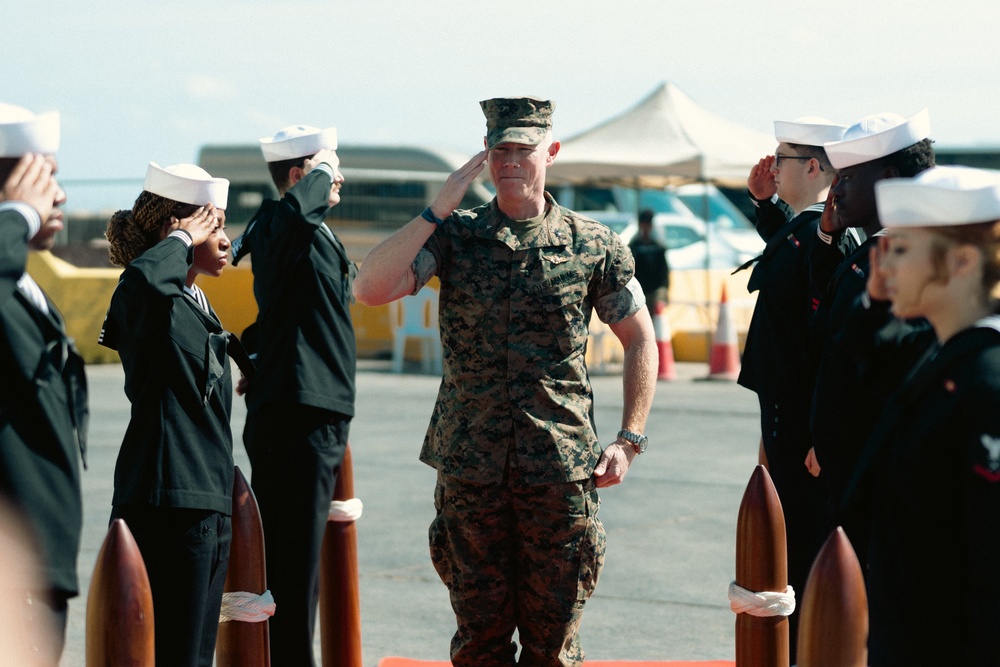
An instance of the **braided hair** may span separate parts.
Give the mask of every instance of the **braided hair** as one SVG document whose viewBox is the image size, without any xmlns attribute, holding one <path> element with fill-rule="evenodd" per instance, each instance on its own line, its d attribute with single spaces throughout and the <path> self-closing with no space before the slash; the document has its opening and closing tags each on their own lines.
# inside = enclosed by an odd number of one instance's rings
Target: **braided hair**
<svg viewBox="0 0 1000 667">
<path fill-rule="evenodd" d="M 172 215 L 178 217 L 179 207 L 186 206 L 175 201 L 144 190 L 138 197 L 131 210 L 119 210 L 109 220 L 105 234 L 110 244 L 109 254 L 111 263 L 118 266 L 124 267 L 161 240 L 161 232 L 164 224 L 168 222 Z"/>
</svg>

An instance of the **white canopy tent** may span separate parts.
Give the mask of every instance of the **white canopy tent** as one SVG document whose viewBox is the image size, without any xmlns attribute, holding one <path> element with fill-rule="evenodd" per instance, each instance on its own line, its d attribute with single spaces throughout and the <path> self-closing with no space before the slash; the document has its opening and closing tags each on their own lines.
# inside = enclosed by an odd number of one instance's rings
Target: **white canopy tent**
<svg viewBox="0 0 1000 667">
<path fill-rule="evenodd" d="M 762 156 L 772 153 L 776 144 L 773 136 L 741 126 L 704 109 L 672 83 L 664 82 L 635 106 L 591 129 L 563 141 L 559 155 L 547 172 L 547 181 L 555 183 L 610 183 L 639 187 L 662 187 L 670 183 L 697 180 L 738 187 L 745 183 L 750 170 Z"/>
<path fill-rule="evenodd" d="M 547 184 L 621 185 L 634 188 L 660 188 L 673 184 L 696 181 L 735 187 L 745 187 L 750 170 L 763 156 L 773 153 L 776 143 L 773 136 L 741 126 L 701 107 L 672 83 L 664 82 L 635 106 L 593 128 L 561 142 L 561 149 L 555 161 L 547 170 Z M 722 319 L 722 304 L 714 299 L 720 288 L 724 299 L 726 282 L 745 289 L 746 271 L 736 278 L 727 271 L 705 270 L 703 288 L 697 285 L 698 280 L 691 274 L 676 277 L 685 281 L 686 300 L 671 299 L 671 320 L 688 331 L 705 342 L 704 358 L 708 359 L 712 336 L 712 323 Z M 746 300 L 740 330 L 745 330 L 752 308 L 752 300 Z M 703 218 L 708 220 L 708 192 L 706 187 Z M 711 224 L 707 224 L 705 243 L 712 244 Z M 706 252 L 706 270 L 711 255 Z"/>
</svg>

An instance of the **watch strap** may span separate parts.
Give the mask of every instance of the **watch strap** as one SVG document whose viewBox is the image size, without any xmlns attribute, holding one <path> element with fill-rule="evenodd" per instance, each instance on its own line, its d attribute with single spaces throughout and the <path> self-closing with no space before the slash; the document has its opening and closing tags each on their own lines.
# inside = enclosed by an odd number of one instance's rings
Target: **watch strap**
<svg viewBox="0 0 1000 667">
<path fill-rule="evenodd" d="M 637 454 L 640 454 L 645 451 L 648 439 L 645 435 L 635 433 L 625 429 L 623 429 L 618 432 L 617 437 L 625 440 L 631 443 Z"/>
</svg>

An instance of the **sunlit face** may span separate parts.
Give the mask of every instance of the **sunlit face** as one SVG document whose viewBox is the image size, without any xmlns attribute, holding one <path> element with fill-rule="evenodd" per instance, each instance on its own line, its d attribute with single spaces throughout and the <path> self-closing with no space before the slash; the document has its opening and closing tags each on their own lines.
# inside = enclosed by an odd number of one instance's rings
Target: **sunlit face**
<svg viewBox="0 0 1000 667">
<path fill-rule="evenodd" d="M 339 156 L 334 164 L 331 165 L 334 171 L 334 176 L 328 198 L 328 205 L 331 207 L 335 206 L 341 202 L 340 190 L 345 179 L 339 168 Z M 335 156 L 335 151 L 333 151 Z"/>
<path fill-rule="evenodd" d="M 552 164 L 559 149 L 559 143 L 546 140 L 537 146 L 507 142 L 499 144 L 489 150 L 488 163 L 491 176 L 499 199 L 515 202 L 536 200 L 543 196 L 546 170 Z"/>
<path fill-rule="evenodd" d="M 806 176 L 809 171 L 811 158 L 799 155 L 797 151 L 785 142 L 780 142 L 775 152 L 775 158 L 770 170 L 773 175 L 778 197 L 786 201 L 797 201 L 806 185 Z"/>
<path fill-rule="evenodd" d="M 942 262 L 938 261 L 943 243 L 947 243 L 940 235 L 926 228 L 913 228 L 889 229 L 884 237 L 879 238 L 881 257 L 878 268 L 885 280 L 887 290 L 892 306 L 893 314 L 901 318 L 908 318 L 933 316 L 941 304 L 953 298 L 946 290 L 949 278 Z"/>
<path fill-rule="evenodd" d="M 64 228 L 64 213 L 60 208 L 66 201 L 66 194 L 58 185 L 53 201 L 53 208 L 47 219 L 43 221 L 39 230 L 29 242 L 29 247 L 34 250 L 48 250 L 52 248 L 55 242 L 55 235 Z M 46 158 L 52 166 L 53 181 L 55 181 L 55 175 L 58 169 L 56 157 L 51 155 Z"/>
<path fill-rule="evenodd" d="M 214 209 L 217 223 L 207 240 L 194 248 L 193 264 L 188 274 L 219 277 L 228 262 L 228 253 L 231 243 L 225 232 L 225 211 L 220 209 Z"/>
<path fill-rule="evenodd" d="M 328 205 L 331 207 L 335 206 L 341 202 L 340 190 L 345 179 L 339 169 L 337 169 L 333 180 L 328 198 Z"/>
<path fill-rule="evenodd" d="M 885 177 L 885 171 L 878 162 L 867 162 L 837 170 L 837 180 L 831 188 L 835 219 L 838 228 L 853 227 L 867 227 L 878 219 L 873 184 Z"/>
</svg>

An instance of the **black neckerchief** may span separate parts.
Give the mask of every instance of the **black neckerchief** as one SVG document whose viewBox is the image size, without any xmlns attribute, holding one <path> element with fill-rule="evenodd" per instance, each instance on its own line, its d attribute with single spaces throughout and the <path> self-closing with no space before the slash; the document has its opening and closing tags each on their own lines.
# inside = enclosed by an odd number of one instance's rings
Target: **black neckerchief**
<svg viewBox="0 0 1000 667">
<path fill-rule="evenodd" d="M 794 217 L 783 225 L 772 237 L 767 243 L 763 251 L 757 256 L 747 261 L 732 271 L 731 275 L 734 275 L 758 262 L 762 263 L 769 258 L 788 237 L 798 231 L 800 227 L 813 220 L 811 216 L 803 215 L 808 212 L 813 212 L 810 207 Z"/>
</svg>

